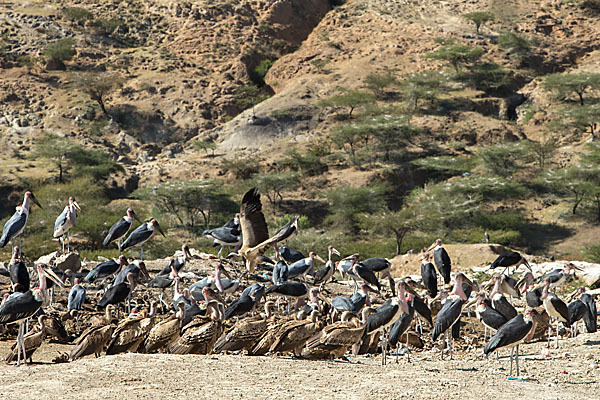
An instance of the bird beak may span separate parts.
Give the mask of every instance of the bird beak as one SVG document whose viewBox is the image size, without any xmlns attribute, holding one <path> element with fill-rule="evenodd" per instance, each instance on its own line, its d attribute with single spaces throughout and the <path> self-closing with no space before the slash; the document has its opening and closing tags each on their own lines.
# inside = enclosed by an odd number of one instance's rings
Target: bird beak
<svg viewBox="0 0 600 400">
<path fill-rule="evenodd" d="M 158 230 L 162 235 L 163 237 L 167 237 L 166 236 L 163 231 L 159 224 L 158 223 L 157 221 L 156 226 Z"/>
<path fill-rule="evenodd" d="M 483 284 L 482 283 L 482 288 L 485 290 L 489 290 L 494 284 L 494 280 L 492 279 L 489 280 Z"/>
<path fill-rule="evenodd" d="M 43 271 L 46 277 L 53 281 L 53 282 L 59 286 L 59 287 L 64 288 L 66 287 L 63 281 L 55 274 L 51 268 L 47 267 L 43 267 Z"/>
<path fill-rule="evenodd" d="M 138 217 L 136 213 L 134 212 L 132 212 L 132 214 L 135 219 L 136 220 L 141 224 L 142 222 Z"/>
<path fill-rule="evenodd" d="M 575 270 L 581 271 L 585 270 L 584 269 L 578 266 L 574 265 L 573 264 L 571 268 Z"/>
<path fill-rule="evenodd" d="M 79 205 L 78 206 L 77 202 L 74 202 L 72 203 L 75 208 L 79 211 L 81 211 L 81 209 Z"/>
<path fill-rule="evenodd" d="M 31 197 L 30 197 L 33 202 L 39 207 L 42 209 L 43 209 L 43 208 L 33 193 L 31 193 Z"/>
<path fill-rule="evenodd" d="M 465 276 L 463 276 L 463 283 L 469 284 L 468 285 L 472 288 L 476 287 L 475 286 L 473 282 L 468 278 Z"/>
<path fill-rule="evenodd" d="M 222 264 L 221 266 L 221 271 L 227 278 L 231 280 L 233 279 L 230 273 L 229 274 L 229 270 L 228 272 Z"/>
<path fill-rule="evenodd" d="M 340 252 L 336 249 L 332 247 L 331 252 L 332 250 L 332 253 L 338 256 L 341 256 Z"/>
<path fill-rule="evenodd" d="M 414 296 L 419 296 L 417 292 L 409 285 L 405 283 L 403 284 L 405 292 L 407 292 L 413 295 Z"/>
<path fill-rule="evenodd" d="M 434 242 L 427 250 L 427 252 L 431 251 L 432 249 L 436 247 L 436 243 Z"/>
<path fill-rule="evenodd" d="M 315 254 L 315 258 L 321 262 L 324 263 L 327 262 L 320 257 L 321 256 L 316 255 Z"/>
</svg>

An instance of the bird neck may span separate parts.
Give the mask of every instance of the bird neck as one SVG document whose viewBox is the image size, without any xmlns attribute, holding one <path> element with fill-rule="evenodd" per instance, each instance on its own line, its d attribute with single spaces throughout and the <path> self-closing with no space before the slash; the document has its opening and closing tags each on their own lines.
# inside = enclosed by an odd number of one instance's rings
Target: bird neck
<svg viewBox="0 0 600 400">
<path fill-rule="evenodd" d="M 24 212 L 28 214 L 30 207 L 30 201 L 29 197 L 25 196 L 22 205 L 22 212 Z"/>
<path fill-rule="evenodd" d="M 127 215 L 126 214 L 123 218 L 127 223 L 131 223 L 132 222 L 132 218 Z"/>
<path fill-rule="evenodd" d="M 490 295 L 490 297 L 492 297 L 496 294 L 503 294 L 501 286 L 501 280 L 499 279 L 495 281 L 493 290 L 492 291 Z"/>
<path fill-rule="evenodd" d="M 467 297 L 462 288 L 462 283 L 460 280 L 456 280 L 452 293 L 453 294 L 461 298 L 461 299 L 466 301 L 467 299 Z"/>
</svg>

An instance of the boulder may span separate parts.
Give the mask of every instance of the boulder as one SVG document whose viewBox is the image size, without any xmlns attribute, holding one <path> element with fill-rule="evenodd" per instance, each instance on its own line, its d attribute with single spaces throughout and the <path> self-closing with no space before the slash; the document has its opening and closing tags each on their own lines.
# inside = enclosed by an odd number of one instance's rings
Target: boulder
<svg viewBox="0 0 600 400">
<path fill-rule="evenodd" d="M 54 266 L 63 271 L 69 269 L 74 272 L 78 271 L 81 267 L 81 261 L 79 253 L 72 252 L 57 256 L 54 262 Z"/>
</svg>

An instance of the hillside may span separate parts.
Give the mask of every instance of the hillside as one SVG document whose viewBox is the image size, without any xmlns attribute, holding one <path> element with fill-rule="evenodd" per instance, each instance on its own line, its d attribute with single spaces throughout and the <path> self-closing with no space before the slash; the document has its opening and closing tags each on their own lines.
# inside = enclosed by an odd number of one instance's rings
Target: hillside
<svg viewBox="0 0 600 400">
<path fill-rule="evenodd" d="M 322 252 L 328 242 L 344 242 L 343 251 L 389 256 L 428 245 L 438 236 L 449 242 L 480 243 L 488 230 L 494 242 L 546 256 L 593 259 L 600 217 L 600 184 L 595 177 L 576 175 L 579 162 L 600 169 L 591 144 L 597 128 L 600 83 L 585 88 L 587 119 L 575 114 L 578 96 L 548 90 L 548 75 L 600 74 L 600 27 L 594 1 L 514 1 L 501 5 L 496 2 L 351 0 L 344 2 L 322 0 L 240 1 L 113 1 L 9 2 L 0 3 L 0 131 L 4 145 L 0 157 L 3 170 L 0 191 L 9 201 L 3 203 L 2 215 L 7 218 L 27 188 L 41 188 L 56 179 L 56 157 L 40 156 L 39 139 L 46 132 L 88 149 L 98 149 L 117 165 L 93 181 L 104 189 L 104 196 L 80 200 L 80 204 L 105 212 L 95 222 L 120 213 L 134 190 L 179 180 L 217 179 L 215 186 L 237 204 L 241 193 L 252 184 L 273 186 L 273 175 L 283 179 L 281 201 L 265 201 L 274 227 L 291 214 L 306 214 L 305 232 L 292 243 L 306 252 L 312 245 Z M 173 234 L 157 252 L 174 247 L 178 238 L 198 242 L 199 224 L 189 224 L 147 197 L 133 203 L 147 215 L 158 215 Z M 385 211 L 411 213 L 398 221 L 412 221 L 398 250 L 392 228 L 358 219 Z M 339 209 L 352 188 L 378 187 L 370 204 L 345 215 Z M 90 76 L 111 83 L 103 100 L 107 112 L 88 93 Z M 87 237 L 94 228 L 92 221 L 77 234 L 85 250 L 97 251 L 97 241 Z M 478 30 L 464 15 L 481 10 L 493 16 Z M 87 173 L 83 161 L 73 160 L 66 172 L 68 181 Z M 62 208 L 59 199 L 52 198 L 40 217 L 44 221 Z M 227 220 L 232 208 L 213 210 L 212 226 Z M 56 196 L 83 184 L 41 190 Z M 54 42 L 72 56 L 56 61 L 58 50 L 48 51 Z M 452 63 L 448 51 L 472 52 Z M 556 177 L 569 169 L 575 176 Z M 568 185 L 580 181 L 581 192 Z"/>
</svg>

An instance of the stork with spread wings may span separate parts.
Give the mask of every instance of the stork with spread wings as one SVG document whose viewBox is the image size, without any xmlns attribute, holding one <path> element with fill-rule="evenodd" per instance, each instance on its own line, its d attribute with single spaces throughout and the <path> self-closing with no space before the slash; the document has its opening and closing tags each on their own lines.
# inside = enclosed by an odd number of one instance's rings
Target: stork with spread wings
<svg viewBox="0 0 600 400">
<path fill-rule="evenodd" d="M 264 254 L 270 246 L 274 246 L 277 252 L 277 242 L 285 240 L 291 236 L 290 229 L 280 229 L 273 237 L 269 238 L 268 229 L 262 209 L 262 204 L 260 198 L 260 193 L 257 188 L 252 188 L 243 196 L 239 218 L 242 231 L 242 246 L 239 252 L 246 260 L 246 267 L 249 272 L 253 272 L 256 266 L 258 257 Z M 294 221 L 298 221 L 296 217 Z"/>
</svg>

